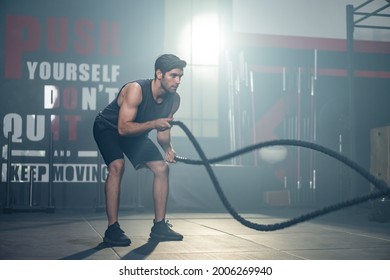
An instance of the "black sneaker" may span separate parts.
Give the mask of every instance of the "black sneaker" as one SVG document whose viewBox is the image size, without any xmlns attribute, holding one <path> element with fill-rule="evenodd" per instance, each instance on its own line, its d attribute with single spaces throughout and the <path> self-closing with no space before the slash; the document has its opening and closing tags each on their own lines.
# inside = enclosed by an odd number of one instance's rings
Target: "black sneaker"
<svg viewBox="0 0 390 280">
<path fill-rule="evenodd" d="M 172 225 L 168 223 L 168 221 L 163 220 L 159 222 L 154 222 L 154 224 L 152 228 L 151 229 L 150 237 L 157 240 L 164 241 L 179 241 L 183 240 L 183 235 L 180 234 L 176 232 L 171 229 Z"/>
<path fill-rule="evenodd" d="M 110 245 L 117 246 L 128 246 L 132 243 L 128 236 L 125 235 L 118 222 L 115 222 L 115 223 L 109 226 L 105 232 L 105 234 L 103 240 L 106 243 Z"/>
</svg>

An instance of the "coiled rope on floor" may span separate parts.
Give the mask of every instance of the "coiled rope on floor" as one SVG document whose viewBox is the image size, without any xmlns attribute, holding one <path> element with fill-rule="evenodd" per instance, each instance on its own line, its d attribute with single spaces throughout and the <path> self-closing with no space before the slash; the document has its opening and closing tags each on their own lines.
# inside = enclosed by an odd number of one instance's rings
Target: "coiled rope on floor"
<svg viewBox="0 0 390 280">
<path fill-rule="evenodd" d="M 258 231 L 274 231 L 286 228 L 335 211 L 358 204 L 371 200 L 381 198 L 390 195 L 390 189 L 386 182 L 377 178 L 356 163 L 344 156 L 330 149 L 317 144 L 300 140 L 288 140 L 284 139 L 267 141 L 249 146 L 219 157 L 208 159 L 200 145 L 186 125 L 180 121 L 172 121 L 171 124 L 178 126 L 183 130 L 193 145 L 199 155 L 201 160 L 193 160 L 178 156 L 175 158 L 179 162 L 195 165 L 204 165 L 208 174 L 217 193 L 227 211 L 239 222 L 245 226 Z M 299 146 L 317 151 L 325 154 L 341 162 L 357 172 L 375 186 L 376 190 L 368 194 L 334 204 L 283 222 L 272 224 L 258 224 L 247 220 L 238 214 L 227 199 L 211 166 L 214 163 L 223 161 L 251 151 L 270 146 Z"/>
</svg>

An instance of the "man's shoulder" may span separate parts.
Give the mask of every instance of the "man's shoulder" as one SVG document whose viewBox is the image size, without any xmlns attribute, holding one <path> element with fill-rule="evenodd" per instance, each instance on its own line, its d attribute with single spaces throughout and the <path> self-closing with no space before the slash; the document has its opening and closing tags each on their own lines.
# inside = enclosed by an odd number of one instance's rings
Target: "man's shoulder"
<svg viewBox="0 0 390 280">
<path fill-rule="evenodd" d="M 137 79 L 139 80 L 135 80 L 129 83 L 136 83 L 142 86 L 147 85 L 152 83 L 152 79 Z"/>
</svg>

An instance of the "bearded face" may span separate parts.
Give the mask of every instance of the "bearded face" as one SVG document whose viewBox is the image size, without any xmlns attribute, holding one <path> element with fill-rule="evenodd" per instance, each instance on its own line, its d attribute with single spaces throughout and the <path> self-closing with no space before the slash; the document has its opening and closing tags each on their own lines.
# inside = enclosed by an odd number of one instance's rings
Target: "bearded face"
<svg viewBox="0 0 390 280">
<path fill-rule="evenodd" d="M 183 76 L 183 70 L 181 69 L 176 68 L 166 72 L 167 73 L 161 74 L 161 80 L 160 80 L 163 90 L 169 93 L 175 93 L 180 84 L 182 76 Z"/>
</svg>

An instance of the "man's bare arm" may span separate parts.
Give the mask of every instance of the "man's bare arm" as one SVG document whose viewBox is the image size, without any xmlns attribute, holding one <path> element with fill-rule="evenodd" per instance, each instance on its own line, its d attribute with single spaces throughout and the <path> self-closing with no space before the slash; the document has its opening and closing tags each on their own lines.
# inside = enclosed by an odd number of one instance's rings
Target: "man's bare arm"
<svg viewBox="0 0 390 280">
<path fill-rule="evenodd" d="M 170 126 L 169 121 L 171 121 L 171 118 L 163 118 L 142 123 L 134 122 L 138 111 L 138 107 L 142 100 L 142 93 L 140 85 L 137 83 L 130 83 L 121 91 L 119 99 L 120 105 L 120 109 L 118 119 L 118 133 L 123 136 L 136 136 L 148 132 L 153 129 L 162 130 L 168 129 Z"/>
</svg>

